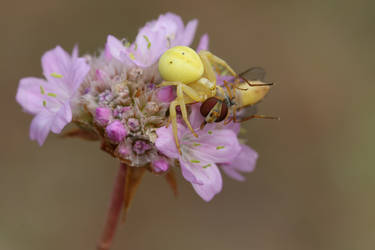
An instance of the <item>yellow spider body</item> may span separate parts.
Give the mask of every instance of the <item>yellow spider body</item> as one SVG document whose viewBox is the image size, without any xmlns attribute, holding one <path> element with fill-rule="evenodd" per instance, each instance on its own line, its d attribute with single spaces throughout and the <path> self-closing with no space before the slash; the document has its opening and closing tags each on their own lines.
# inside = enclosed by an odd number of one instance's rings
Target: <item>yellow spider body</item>
<svg viewBox="0 0 375 250">
<path fill-rule="evenodd" d="M 192 49 L 188 47 L 182 46 L 178 46 L 173 48 L 166 51 L 161 57 L 159 61 L 159 71 L 161 75 L 165 81 L 178 81 L 182 83 L 187 84 L 194 82 L 200 79 L 203 75 L 204 71 L 204 67 L 202 61 L 197 53 Z"/>
<path fill-rule="evenodd" d="M 193 134 L 197 136 L 188 119 L 187 115 L 186 104 L 198 102 L 204 102 L 207 98 L 215 96 L 218 88 L 220 92 L 224 92 L 220 87 L 216 86 L 216 75 L 212 65 L 220 65 L 225 68 L 234 76 L 236 75 L 232 68 L 223 60 L 214 55 L 208 51 L 201 51 L 198 53 L 186 46 L 176 46 L 166 51 L 159 60 L 159 71 L 164 81 L 159 86 L 176 86 L 177 97 L 170 105 L 170 118 L 172 125 L 173 132 L 177 148 L 181 154 L 177 133 L 177 125 L 176 106 L 180 106 L 182 116 L 186 124 Z"/>
</svg>

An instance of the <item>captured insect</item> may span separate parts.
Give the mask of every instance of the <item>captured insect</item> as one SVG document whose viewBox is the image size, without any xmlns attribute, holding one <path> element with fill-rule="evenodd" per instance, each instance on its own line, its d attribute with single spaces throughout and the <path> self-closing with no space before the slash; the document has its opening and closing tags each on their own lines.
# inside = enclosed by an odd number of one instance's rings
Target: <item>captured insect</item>
<svg viewBox="0 0 375 250">
<path fill-rule="evenodd" d="M 197 52 L 190 48 L 185 46 L 177 46 L 169 49 L 160 57 L 158 67 L 161 75 L 164 81 L 158 85 L 161 86 L 176 86 L 177 98 L 170 103 L 169 112 L 174 137 L 178 151 L 181 153 L 177 133 L 177 124 L 176 107 L 180 106 L 182 117 L 191 132 L 197 137 L 196 133 L 193 129 L 188 119 L 186 105 L 189 104 L 199 102 L 203 102 L 209 98 L 216 96 L 218 88 L 220 92 L 224 92 L 220 86 L 216 86 L 216 75 L 214 69 L 214 65 L 219 65 L 227 70 L 232 76 L 236 76 L 236 74 L 232 68 L 222 59 L 207 51 L 203 51 Z"/>
<path fill-rule="evenodd" d="M 224 80 L 224 84 L 226 91 L 218 91 L 216 96 L 206 99 L 202 104 L 200 108 L 200 112 L 205 118 L 201 126 L 201 130 L 207 123 L 220 122 L 224 120 L 224 124 L 227 124 L 232 121 L 235 122 L 243 122 L 253 118 L 274 119 L 279 119 L 278 117 L 274 117 L 255 114 L 254 109 L 250 116 L 238 119 L 236 113 L 243 108 L 247 107 L 251 107 L 262 100 L 270 90 L 270 86 L 274 83 L 264 83 L 265 71 L 259 67 L 253 67 L 240 74 L 235 78 L 233 83 Z M 230 115 L 230 108 L 232 111 L 232 115 Z M 248 78 L 244 76 L 248 74 Z"/>
</svg>

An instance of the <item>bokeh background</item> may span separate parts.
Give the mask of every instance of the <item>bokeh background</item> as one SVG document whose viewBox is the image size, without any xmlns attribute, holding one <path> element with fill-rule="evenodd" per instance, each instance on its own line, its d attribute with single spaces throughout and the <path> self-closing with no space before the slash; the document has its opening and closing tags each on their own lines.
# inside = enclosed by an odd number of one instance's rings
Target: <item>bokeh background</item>
<svg viewBox="0 0 375 250">
<path fill-rule="evenodd" d="M 262 66 L 268 71 L 267 79 L 277 84 L 260 106 L 260 113 L 281 116 L 281 121 L 256 120 L 245 123 L 247 143 L 259 152 L 260 157 L 255 172 L 247 175 L 247 182 L 239 183 L 225 177 L 223 191 L 207 204 L 197 196 L 190 185 L 178 174 L 180 196 L 176 199 L 163 178 L 147 174 L 138 190 L 126 224 L 120 226 L 112 249 L 210 249 L 305 250 L 314 249 L 341 250 L 352 249 L 369 250 L 375 248 L 375 152 L 374 80 L 375 30 L 374 1 L 266 1 L 196 1 L 146 1 L 24 0 L 12 1 L 2 0 L 0 11 L 1 125 L 0 161 L 0 249 L 11 250 L 69 249 L 78 250 L 94 249 L 102 229 L 118 162 L 99 150 L 99 144 L 72 139 L 62 139 L 52 133 L 42 148 L 27 138 L 31 116 L 23 113 L 14 98 L 19 79 L 26 76 L 41 76 L 40 56 L 58 44 L 69 50 L 78 42 L 82 53 L 95 53 L 104 46 L 108 34 L 133 39 L 146 21 L 157 18 L 159 14 L 171 11 L 181 15 L 185 22 L 194 18 L 200 20 L 195 45 L 200 35 L 207 31 L 211 38 L 210 49 L 228 61 L 238 72 L 254 65 Z"/>
</svg>

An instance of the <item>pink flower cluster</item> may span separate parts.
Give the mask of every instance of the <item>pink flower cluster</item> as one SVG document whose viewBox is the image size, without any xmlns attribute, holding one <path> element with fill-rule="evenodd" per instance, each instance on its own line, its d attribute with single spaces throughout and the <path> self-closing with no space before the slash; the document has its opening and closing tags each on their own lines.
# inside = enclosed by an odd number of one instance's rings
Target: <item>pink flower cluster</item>
<svg viewBox="0 0 375 250">
<path fill-rule="evenodd" d="M 141 29 L 133 43 L 109 35 L 103 52 L 98 56 L 87 55 L 79 58 L 77 46 L 70 55 L 59 46 L 45 53 L 42 58 L 42 66 L 44 79 L 31 77 L 21 79 L 16 96 L 18 102 L 26 112 L 34 115 L 30 128 L 30 138 L 42 145 L 50 131 L 59 134 L 68 123 L 72 122 L 85 127 L 84 132 L 93 134 L 102 140 L 102 148 L 122 161 L 133 167 L 145 167 L 156 174 L 165 173 L 172 167 L 180 167 L 184 178 L 191 183 L 196 192 L 207 202 L 222 190 L 222 178 L 220 169 L 235 180 L 243 181 L 244 177 L 239 173 L 253 171 L 258 156 L 255 151 L 239 142 L 238 137 L 239 125 L 209 124 L 202 130 L 198 129 L 203 119 L 199 111 L 199 104 L 191 105 L 190 120 L 199 137 L 195 138 L 181 121 L 178 126 L 182 155 L 178 153 L 173 137 L 171 128 L 165 126 L 168 118 L 166 114 L 170 101 L 175 97 L 173 87 L 158 89 L 154 87 L 162 80 L 157 69 L 158 58 L 169 48 L 179 45 L 190 46 L 193 40 L 198 21 L 193 19 L 185 26 L 181 18 L 175 14 L 167 13 L 148 23 Z M 196 50 L 208 50 L 208 35 L 203 35 Z"/>
</svg>

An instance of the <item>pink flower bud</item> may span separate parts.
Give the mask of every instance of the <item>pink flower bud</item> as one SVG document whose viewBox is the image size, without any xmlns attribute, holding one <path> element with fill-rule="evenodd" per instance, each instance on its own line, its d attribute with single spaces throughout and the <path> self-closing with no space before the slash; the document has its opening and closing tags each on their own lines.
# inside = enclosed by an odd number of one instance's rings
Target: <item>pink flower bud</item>
<svg viewBox="0 0 375 250">
<path fill-rule="evenodd" d="M 127 122 L 128 127 L 129 127 L 132 132 L 138 131 L 140 127 L 139 128 L 139 123 L 138 119 L 133 118 L 129 118 Z"/>
<path fill-rule="evenodd" d="M 129 156 L 131 152 L 131 149 L 129 149 L 126 143 L 121 143 L 117 146 L 116 151 L 116 155 L 121 158 L 125 158 Z"/>
<path fill-rule="evenodd" d="M 112 117 L 112 111 L 108 108 L 102 107 L 98 107 L 100 108 L 96 108 L 95 113 L 95 119 L 97 123 L 103 126 L 106 126 Z"/>
<path fill-rule="evenodd" d="M 125 128 L 121 122 L 117 120 L 116 120 L 110 124 L 106 127 L 106 133 L 108 138 L 114 142 L 117 143 L 121 142 L 127 134 L 127 132 Z"/>
<path fill-rule="evenodd" d="M 164 172 L 168 170 L 169 166 L 168 162 L 163 158 L 159 158 L 158 160 L 152 162 L 152 164 L 154 171 L 158 173 L 160 172 Z"/>
</svg>

